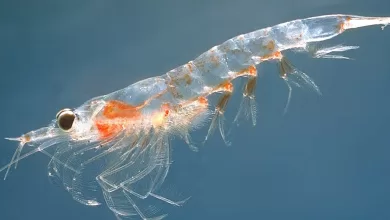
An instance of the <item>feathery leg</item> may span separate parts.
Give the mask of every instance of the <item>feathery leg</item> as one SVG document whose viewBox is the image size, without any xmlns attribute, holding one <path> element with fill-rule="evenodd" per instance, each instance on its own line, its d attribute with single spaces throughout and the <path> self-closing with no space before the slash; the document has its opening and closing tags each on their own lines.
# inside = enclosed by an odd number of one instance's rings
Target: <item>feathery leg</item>
<svg viewBox="0 0 390 220">
<path fill-rule="evenodd" d="M 221 88 L 222 92 L 222 96 L 219 100 L 217 104 L 214 112 L 214 116 L 212 120 L 207 134 L 205 138 L 204 143 L 208 140 L 209 136 L 213 134 L 217 125 L 218 124 L 221 136 L 227 146 L 231 144 L 226 139 L 224 128 L 224 115 L 223 115 L 226 108 L 226 106 L 232 95 L 233 89 L 233 85 L 230 81 L 226 83 L 222 84 Z"/>
<path fill-rule="evenodd" d="M 318 94 L 321 95 L 319 88 L 311 78 L 307 75 L 301 71 L 295 68 L 286 58 L 282 56 L 280 60 L 279 65 L 280 77 L 285 81 L 287 85 L 289 90 L 288 97 L 286 105 L 284 109 L 284 114 L 286 113 L 289 106 L 292 94 L 292 86 L 300 87 L 300 88 L 305 86 L 313 90 Z"/>
<path fill-rule="evenodd" d="M 256 68 L 252 65 L 252 71 L 249 71 L 249 75 L 248 80 L 244 88 L 243 95 L 243 97 L 238 111 L 234 119 L 233 123 L 236 123 L 238 126 L 238 120 L 243 114 L 246 119 L 249 119 L 250 116 L 251 117 L 253 126 L 257 125 L 256 124 L 256 108 L 255 93 L 257 82 L 257 72 Z"/>
</svg>

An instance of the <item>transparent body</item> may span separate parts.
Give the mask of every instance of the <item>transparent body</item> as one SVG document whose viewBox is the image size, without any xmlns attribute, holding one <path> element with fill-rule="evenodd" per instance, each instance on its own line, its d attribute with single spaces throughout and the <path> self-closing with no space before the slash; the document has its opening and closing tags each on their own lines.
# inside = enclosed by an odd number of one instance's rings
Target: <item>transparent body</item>
<svg viewBox="0 0 390 220">
<path fill-rule="evenodd" d="M 212 134 L 217 127 L 224 141 L 229 144 L 224 131 L 223 114 L 234 91 L 233 80 L 244 76 L 247 80 L 242 92 L 242 101 L 233 123 L 237 123 L 244 115 L 256 125 L 256 107 L 255 96 L 257 77 L 256 66 L 263 62 L 274 61 L 279 64 L 279 75 L 289 88 L 286 111 L 291 98 L 292 88 L 305 86 L 320 94 L 319 88 L 309 76 L 294 67 L 282 53 L 287 50 L 295 50 L 309 53 L 315 58 L 349 59 L 344 56 L 331 53 L 359 48 L 355 46 L 346 46 L 340 45 L 313 50 L 312 44 L 332 38 L 349 29 L 372 25 L 386 25 L 390 23 L 390 17 L 373 18 L 349 15 L 328 15 L 291 21 L 238 36 L 228 40 L 212 48 L 193 60 L 162 75 L 146 79 L 109 94 L 97 97 L 87 101 L 79 107 L 67 112 L 72 116 L 71 124 L 65 129 L 58 126 L 61 115 L 47 126 L 27 133 L 17 138 L 7 138 L 15 141 L 19 141 L 19 145 L 10 163 L 0 169 L 8 174 L 9 169 L 23 159 L 37 152 L 42 152 L 50 157 L 48 172 L 50 177 L 62 183 L 76 201 L 89 206 L 100 205 L 99 194 L 103 194 L 104 201 L 118 219 L 146 219 L 151 218 L 160 219 L 167 216 L 147 208 L 147 200 L 152 199 L 180 207 L 188 198 L 173 197 L 162 194 L 161 189 L 172 162 L 170 140 L 174 135 L 184 140 L 192 150 L 197 151 L 197 146 L 191 142 L 190 131 L 210 124 L 205 140 Z M 219 98 L 215 105 L 210 104 L 209 99 L 212 94 L 218 94 Z"/>
</svg>

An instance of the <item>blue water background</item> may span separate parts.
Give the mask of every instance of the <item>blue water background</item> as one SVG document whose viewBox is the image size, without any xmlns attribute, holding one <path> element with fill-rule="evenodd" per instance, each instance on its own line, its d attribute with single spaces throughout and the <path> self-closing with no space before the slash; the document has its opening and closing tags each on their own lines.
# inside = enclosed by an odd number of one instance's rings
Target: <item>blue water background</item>
<svg viewBox="0 0 390 220">
<path fill-rule="evenodd" d="M 287 54 L 294 65 L 309 74 L 319 85 L 323 94 L 321 98 L 311 91 L 295 90 L 288 114 L 282 115 L 287 95 L 285 84 L 278 78 L 276 64 L 266 64 L 259 66 L 260 76 L 257 93 L 258 110 L 258 125 L 254 128 L 247 122 L 231 136 L 232 147 L 225 147 L 219 135 L 215 135 L 199 153 L 192 153 L 182 141 L 173 140 L 175 162 L 170 174 L 187 176 L 181 184 L 192 188 L 192 199 L 182 208 L 170 210 L 168 219 L 205 219 L 330 220 L 386 220 L 390 219 L 390 142 L 389 138 L 390 106 L 390 28 L 383 31 L 377 26 L 350 31 L 331 41 L 327 45 L 342 43 L 362 46 L 358 50 L 347 53 L 356 60 L 317 60 L 301 54 Z M 59 109 L 66 107 L 76 107 L 89 98 L 111 92 L 148 77 L 159 75 L 194 58 L 211 47 L 233 36 L 298 18 L 328 14 L 341 13 L 374 16 L 390 16 L 390 1 L 378 0 L 288 0 L 150 1 L 117 1 L 87 0 L 46 1 L 42 0 L 0 1 L 0 137 L 12 137 L 43 126 L 51 121 Z M 21 162 L 19 168 L 5 181 L 0 181 L 0 220 L 51 219 L 62 220 L 79 219 L 88 220 L 115 219 L 106 206 L 86 207 L 72 200 L 68 193 L 48 181 L 46 167 L 49 160 L 45 155 L 37 154 Z M 4 166 L 10 159 L 17 144 L 0 139 L 0 164 Z M 238 95 L 228 109 L 227 122 L 231 122 L 239 102 Z M 193 137 L 199 140 L 204 136 Z"/>
</svg>

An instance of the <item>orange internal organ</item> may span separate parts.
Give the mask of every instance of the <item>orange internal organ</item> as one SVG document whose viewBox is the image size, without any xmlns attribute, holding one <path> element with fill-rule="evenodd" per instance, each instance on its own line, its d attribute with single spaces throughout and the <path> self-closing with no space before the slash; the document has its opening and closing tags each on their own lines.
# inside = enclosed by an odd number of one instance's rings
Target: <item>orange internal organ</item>
<svg viewBox="0 0 390 220">
<path fill-rule="evenodd" d="M 95 122 L 96 127 L 102 139 L 108 138 L 121 131 L 124 126 L 133 120 L 137 120 L 141 117 L 141 113 L 139 107 L 131 105 L 121 101 L 115 100 L 111 100 L 106 103 L 103 109 L 102 114 Z"/>
<path fill-rule="evenodd" d="M 101 139 L 105 139 L 110 137 L 117 133 L 121 130 L 121 125 L 117 123 L 107 123 L 107 122 L 103 120 L 99 120 L 95 122 L 96 128 L 98 129 L 100 136 Z"/>
<path fill-rule="evenodd" d="M 116 100 L 112 100 L 107 102 L 106 106 L 104 107 L 103 114 L 106 118 L 110 119 L 117 118 L 128 118 L 139 117 L 141 114 L 138 107 L 136 106 L 131 105 L 121 101 Z"/>
</svg>

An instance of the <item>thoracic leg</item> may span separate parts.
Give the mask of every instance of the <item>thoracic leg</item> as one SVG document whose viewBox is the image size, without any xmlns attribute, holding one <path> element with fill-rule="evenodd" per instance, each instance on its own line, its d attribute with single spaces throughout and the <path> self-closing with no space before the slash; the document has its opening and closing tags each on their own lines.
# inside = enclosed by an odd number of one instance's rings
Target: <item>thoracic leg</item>
<svg viewBox="0 0 390 220">
<path fill-rule="evenodd" d="M 225 143 L 225 144 L 230 145 L 230 143 L 226 139 L 224 128 L 224 115 L 223 115 L 226 108 L 227 104 L 230 99 L 232 95 L 233 89 L 233 84 L 230 82 L 228 82 L 224 84 L 218 89 L 222 91 L 222 95 L 217 104 L 214 112 L 214 116 L 211 122 L 208 132 L 204 141 L 205 142 L 206 142 L 209 136 L 214 132 L 217 125 L 218 124 L 221 136 Z"/>
<path fill-rule="evenodd" d="M 191 198 L 189 197 L 183 200 L 179 201 L 174 201 L 165 197 L 161 196 L 157 194 L 151 193 L 149 193 L 149 195 L 154 197 L 155 198 L 165 202 L 172 205 L 177 206 L 181 206 L 187 201 L 189 201 L 187 200 Z"/>
<path fill-rule="evenodd" d="M 280 77 L 285 81 L 287 85 L 289 90 L 287 102 L 284 111 L 285 114 L 287 110 L 288 109 L 291 97 L 292 91 L 292 86 L 300 87 L 307 87 L 310 89 L 314 90 L 317 94 L 321 95 L 319 88 L 311 78 L 307 75 L 296 68 L 283 56 L 280 58 L 279 65 Z"/>
<path fill-rule="evenodd" d="M 250 71 L 248 71 L 247 76 L 248 76 L 248 80 L 244 88 L 243 95 L 243 97 L 238 111 L 233 122 L 234 123 L 238 124 L 238 121 L 240 117 L 244 114 L 244 115 L 248 120 L 250 116 L 254 127 L 256 124 L 256 105 L 255 94 L 257 82 L 257 72 L 256 67 L 252 66 Z"/>
</svg>

